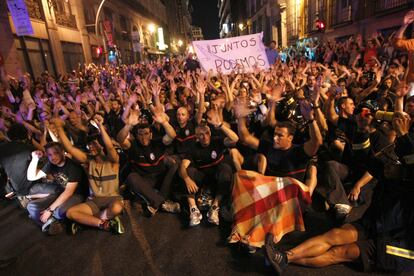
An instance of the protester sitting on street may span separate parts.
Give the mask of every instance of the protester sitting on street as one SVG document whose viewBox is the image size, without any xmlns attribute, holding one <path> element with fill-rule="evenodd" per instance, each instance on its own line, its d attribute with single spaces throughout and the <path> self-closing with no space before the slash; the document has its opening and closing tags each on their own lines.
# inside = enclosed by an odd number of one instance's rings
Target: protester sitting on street
<svg viewBox="0 0 414 276">
<path fill-rule="evenodd" d="M 210 127 L 206 125 L 200 125 L 196 127 L 196 135 L 197 141 L 188 159 L 182 160 L 180 168 L 180 176 L 184 181 L 188 194 L 188 201 L 190 212 L 190 227 L 199 225 L 202 219 L 202 215 L 196 203 L 195 195 L 202 189 L 210 189 L 214 199 L 207 214 L 208 220 L 211 224 L 219 225 L 220 220 L 219 215 L 220 206 L 222 199 L 230 194 L 232 177 L 232 167 L 226 159 L 226 148 L 230 146 L 234 146 L 238 139 L 237 135 L 221 120 L 217 109 L 212 109 L 207 112 L 208 122 L 216 129 L 220 129 L 226 138 L 218 137 L 212 139 Z"/>
<path fill-rule="evenodd" d="M 77 223 L 94 227 L 105 230 L 110 230 L 118 234 L 124 234 L 124 228 L 118 215 L 123 211 L 123 200 L 119 193 L 119 181 L 118 177 L 119 171 L 119 157 L 103 124 L 103 118 L 98 114 L 93 118 L 93 122 L 97 125 L 100 135 L 93 135 L 89 137 L 87 142 L 88 154 L 72 145 L 64 130 L 65 122 L 59 118 L 53 118 L 52 123 L 56 126 L 59 138 L 65 149 L 76 160 L 86 166 L 87 175 L 89 180 L 89 189 L 90 193 L 86 202 L 71 207 L 66 213 L 67 218 L 75 222 L 71 226 L 72 233 L 75 234 L 80 228 Z"/>
<path fill-rule="evenodd" d="M 0 143 L 0 166 L 5 175 L 1 177 L 7 181 L 4 186 L 5 192 L 4 196 L 7 198 L 17 198 L 20 202 L 23 208 L 26 208 L 28 199 L 25 197 L 29 194 L 32 183 L 27 180 L 27 169 L 31 159 L 31 154 L 35 149 L 28 140 L 28 133 L 25 127 L 20 124 L 15 123 L 10 126 L 7 132 L 7 136 L 10 141 Z"/>
<path fill-rule="evenodd" d="M 160 139 L 153 139 L 153 130 L 149 124 L 139 124 L 139 110 L 132 110 L 130 113 L 125 125 L 117 135 L 117 139 L 123 149 L 127 150 L 129 160 L 132 172 L 128 176 L 126 181 L 129 188 L 132 192 L 143 197 L 146 202 L 146 207 L 150 215 L 154 215 L 160 207 L 164 211 L 173 213 L 177 213 L 181 211 L 179 203 L 170 200 L 171 187 L 172 181 L 178 167 L 177 162 L 172 158 L 165 155 L 166 145 L 170 145 L 176 136 L 176 132 L 170 124 L 167 116 L 160 105 L 154 108 L 154 121 L 162 126 L 166 134 Z M 131 132 L 134 138 L 130 137 Z"/>
<path fill-rule="evenodd" d="M 250 111 L 245 101 L 239 101 L 235 106 L 235 113 L 238 120 L 238 128 L 240 139 L 247 145 L 266 157 L 267 163 L 265 176 L 258 176 L 252 173 L 243 171 L 238 172 L 233 193 L 233 207 L 235 211 L 232 235 L 229 238 L 230 242 L 241 242 L 248 247 L 250 252 L 255 252 L 254 248 L 259 248 L 263 245 L 266 232 L 271 232 L 275 234 L 277 240 L 281 239 L 285 233 L 295 230 L 305 230 L 301 210 L 301 202 L 310 203 L 310 195 L 316 185 L 316 167 L 309 166 L 309 161 L 317 152 L 322 142 L 322 137 L 317 123 L 314 116 L 314 111 L 308 102 L 303 101 L 301 105 L 301 112 L 309 127 L 309 133 L 310 139 L 302 145 L 293 145 L 293 140 L 297 126 L 291 121 L 278 121 L 271 124 L 275 126 L 272 142 L 262 136 L 260 140 L 249 133 L 246 124 L 246 118 Z M 270 122 L 274 121 L 275 109 L 271 108 L 268 114 L 271 118 Z M 310 188 L 303 185 L 308 177 Z M 279 94 L 274 100 L 280 100 Z M 308 165 L 310 169 L 306 177 Z M 264 185 L 269 187 L 263 190 Z M 270 197 L 274 200 L 266 200 Z"/>
<path fill-rule="evenodd" d="M 364 271 L 373 271 L 374 267 L 399 273 L 400 272 L 412 270 L 414 266 L 412 258 L 412 251 L 408 249 L 413 243 L 412 231 L 414 230 L 414 209 L 411 202 L 410 191 L 412 191 L 413 175 L 409 172 L 411 164 L 406 158 L 414 151 L 414 143 L 410 142 L 409 134 L 410 118 L 408 114 L 396 113 L 393 119 L 393 126 L 397 133 L 396 151 L 400 153 L 399 156 L 404 163 L 401 168 L 403 174 L 388 174 L 385 166 L 375 175 L 375 168 L 371 171 L 379 180 L 378 188 L 375 193 L 373 203 L 362 219 L 350 224 L 346 224 L 310 239 L 287 251 L 278 250 L 273 241 L 274 237 L 270 233 L 266 238 L 266 259 L 273 267 L 278 275 L 282 275 L 289 263 L 293 263 L 305 266 L 316 267 L 324 267 L 335 264 L 347 262 L 358 262 Z"/>
<path fill-rule="evenodd" d="M 32 158 L 27 171 L 27 179 L 30 181 L 36 181 L 44 178 L 47 182 L 38 190 L 36 194 L 42 194 L 41 198 L 35 199 L 30 201 L 27 206 L 29 217 L 42 226 L 42 231 L 47 231 L 51 235 L 60 233 L 64 229 L 61 220 L 66 219 L 66 213 L 69 208 L 84 201 L 85 194 L 84 183 L 82 183 L 83 177 L 83 169 L 69 158 L 65 156 L 64 148 L 59 142 L 50 142 L 45 147 L 46 154 L 48 161 L 41 169 L 37 169 L 39 159 L 44 156 L 43 152 L 39 151 L 32 152 Z"/>
</svg>

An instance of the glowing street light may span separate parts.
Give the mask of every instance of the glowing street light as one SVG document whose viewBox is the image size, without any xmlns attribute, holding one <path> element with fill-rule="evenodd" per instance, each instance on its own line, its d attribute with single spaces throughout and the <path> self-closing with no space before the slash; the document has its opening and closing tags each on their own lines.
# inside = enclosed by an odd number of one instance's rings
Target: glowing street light
<svg viewBox="0 0 414 276">
<path fill-rule="evenodd" d="M 183 41 L 181 40 L 182 39 L 178 40 L 178 45 L 180 48 L 183 44 Z"/>
<path fill-rule="evenodd" d="M 152 35 L 154 33 L 156 28 L 154 24 L 152 23 L 151 22 L 148 26 L 148 30 Z"/>
<path fill-rule="evenodd" d="M 244 24 L 242 23 L 241 22 L 238 26 L 241 31 L 245 30 L 244 29 Z"/>
</svg>

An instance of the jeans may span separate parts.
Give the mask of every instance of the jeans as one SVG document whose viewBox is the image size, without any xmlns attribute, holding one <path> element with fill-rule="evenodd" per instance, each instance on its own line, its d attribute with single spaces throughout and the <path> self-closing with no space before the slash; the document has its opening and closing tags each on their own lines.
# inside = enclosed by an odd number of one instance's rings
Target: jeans
<svg viewBox="0 0 414 276">
<path fill-rule="evenodd" d="M 36 199 L 29 202 L 27 206 L 27 210 L 29 213 L 29 217 L 33 220 L 40 225 L 44 224 L 40 220 L 40 213 L 47 208 L 56 200 L 59 195 L 57 194 L 53 194 L 44 198 Z M 62 204 L 55 209 L 53 213 L 53 217 L 59 220 L 66 219 L 66 211 L 71 207 L 80 203 L 84 202 L 84 197 L 78 194 L 74 194 L 69 198 Z"/>
</svg>

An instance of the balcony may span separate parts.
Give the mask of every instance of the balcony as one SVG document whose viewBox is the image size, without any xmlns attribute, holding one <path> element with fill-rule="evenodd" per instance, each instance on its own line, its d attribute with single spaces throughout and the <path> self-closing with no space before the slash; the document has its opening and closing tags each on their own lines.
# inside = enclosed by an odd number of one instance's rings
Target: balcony
<svg viewBox="0 0 414 276">
<path fill-rule="evenodd" d="M 32 18 L 40 20 L 44 20 L 44 19 L 41 12 L 41 4 L 39 0 L 25 0 L 25 2 L 30 18 Z"/>
<path fill-rule="evenodd" d="M 55 15 L 56 23 L 59 25 L 71 28 L 77 28 L 76 23 L 76 19 L 74 15 L 70 14 L 55 13 Z"/>
<path fill-rule="evenodd" d="M 414 4 L 414 0 L 376 0 L 375 12 L 377 15 L 381 15 L 395 12 L 403 9 L 407 9 L 411 7 Z"/>
</svg>

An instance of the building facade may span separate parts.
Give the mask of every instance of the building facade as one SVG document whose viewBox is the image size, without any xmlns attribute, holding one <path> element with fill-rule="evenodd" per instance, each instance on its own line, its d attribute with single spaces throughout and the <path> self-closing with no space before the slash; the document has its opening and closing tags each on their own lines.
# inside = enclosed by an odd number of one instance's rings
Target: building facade
<svg viewBox="0 0 414 276">
<path fill-rule="evenodd" d="M 196 41 L 203 40 L 204 38 L 201 27 L 196 26 L 192 26 L 192 41 Z"/>
<path fill-rule="evenodd" d="M 171 52 L 176 53 L 180 53 L 184 52 L 187 46 L 191 40 L 192 34 L 192 30 L 191 25 L 192 19 L 191 17 L 192 7 L 189 0 L 164 0 L 167 12 L 167 20 L 169 29 L 170 39 L 170 48 Z"/>
<path fill-rule="evenodd" d="M 15 30 L 11 16 L 8 12 L 6 1 L 0 1 L 0 13 L 1 27 L 4 34 L 0 40 L 0 52 L 4 58 L 6 70 L 13 75 L 19 70 L 29 72 L 32 76 L 37 77 L 45 70 L 55 75 L 62 74 L 72 70 L 85 63 L 105 63 L 114 54 L 118 63 L 131 63 L 149 57 L 153 54 L 160 54 L 160 33 L 165 35 L 168 39 L 166 8 L 162 0 L 142 0 L 106 1 L 100 14 L 98 25 L 98 34 L 95 33 L 95 18 L 101 0 L 25 0 L 34 34 L 27 36 L 17 36 Z"/>
<path fill-rule="evenodd" d="M 246 0 L 219 0 L 218 3 L 219 15 L 218 13 L 219 21 L 219 32 L 220 38 L 231 37 L 247 34 L 246 25 L 246 19 L 247 17 L 245 3 L 246 5 Z"/>
<path fill-rule="evenodd" d="M 360 34 L 365 38 L 369 38 L 372 34 L 377 32 L 387 36 L 400 27 L 404 16 L 407 11 L 414 8 L 414 0 L 341 0 L 319 0 L 315 1 L 309 0 L 303 1 L 303 19 L 299 38 L 310 37 L 317 37 L 323 40 L 335 40 L 342 41 L 356 34 Z M 321 33 L 316 28 L 315 20 L 322 20 L 325 25 L 325 31 Z"/>
<path fill-rule="evenodd" d="M 387 35 L 399 28 L 402 19 L 407 10 L 414 8 L 414 0 L 244 0 L 242 5 L 246 8 L 246 23 L 247 27 L 245 33 L 253 33 L 264 32 L 264 43 L 274 40 L 280 48 L 295 44 L 297 40 L 312 37 L 317 37 L 320 39 L 331 39 L 342 40 L 354 34 L 360 34 L 365 38 L 370 36 L 375 32 L 380 32 Z M 325 26 L 325 32 L 320 32 L 316 27 L 316 20 L 321 20 Z M 229 0 L 222 0 L 223 6 L 222 18 L 226 16 L 225 7 L 231 6 L 226 2 L 232 2 Z"/>
</svg>

